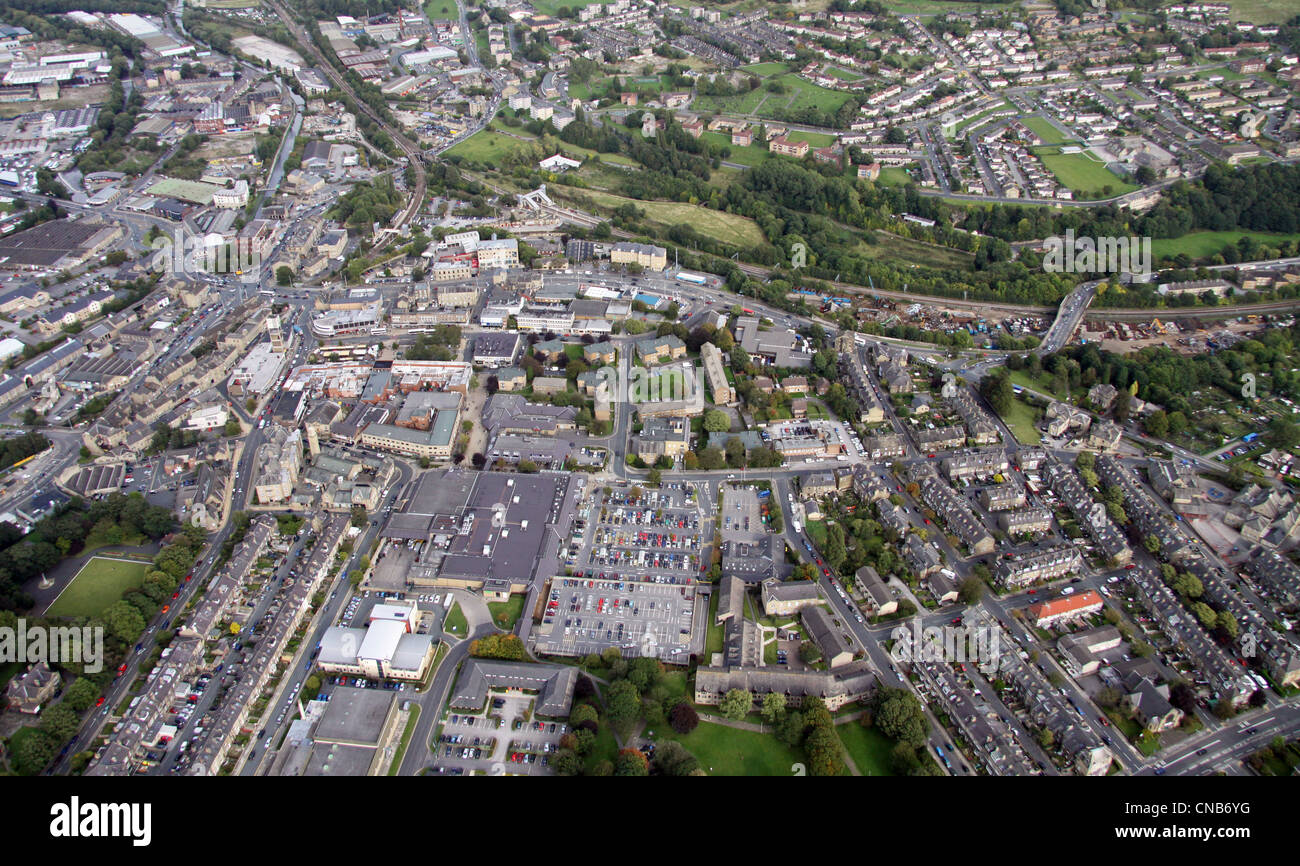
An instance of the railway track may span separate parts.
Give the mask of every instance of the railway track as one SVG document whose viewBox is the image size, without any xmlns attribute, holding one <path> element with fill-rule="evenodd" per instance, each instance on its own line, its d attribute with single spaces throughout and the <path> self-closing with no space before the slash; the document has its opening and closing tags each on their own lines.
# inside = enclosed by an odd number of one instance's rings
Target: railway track
<svg viewBox="0 0 1300 866">
<path fill-rule="evenodd" d="M 391 125 L 365 103 L 329 60 L 323 54 L 302 25 L 290 16 L 285 8 L 275 0 L 266 0 L 270 7 L 299 42 L 300 46 L 308 51 L 331 82 L 350 97 L 360 110 L 372 119 L 394 142 L 406 157 L 416 176 L 414 189 L 406 207 L 394 217 L 390 228 L 399 229 L 411 222 L 424 200 L 427 190 L 427 174 L 419 150 L 402 132 Z M 370 252 L 376 252 L 385 248 L 397 235 L 385 233 L 375 241 Z"/>
<path fill-rule="evenodd" d="M 1083 318 L 1088 321 L 1148 321 L 1153 318 L 1184 319 L 1225 319 L 1248 315 L 1300 311 L 1300 299 L 1287 300 L 1209 308 L 1192 307 L 1184 308 L 1103 308 L 1089 309 Z M 918 293 L 876 289 L 836 281 L 820 280 L 846 296 L 871 296 L 931 304 L 986 313 L 991 311 L 1016 315 L 1053 315 L 1057 308 L 1052 306 L 1023 305 L 951 298 Z M 766 267 L 738 262 L 737 265 L 744 273 L 764 279 L 774 273 Z"/>
<path fill-rule="evenodd" d="M 1111 308 L 1089 309 L 1082 318 L 1086 321 L 1148 321 L 1153 318 L 1216 320 L 1268 313 L 1300 311 L 1299 299 L 1212 308 Z M 949 308 L 967 310 L 986 314 L 992 312 L 1018 316 L 1030 315 L 1054 316 L 1058 306 L 1025 305 L 961 299 L 915 293 L 870 288 L 838 281 L 820 280 L 845 296 L 874 297 L 937 305 Z M 592 227 L 604 220 L 572 208 L 543 208 L 544 213 L 587 227 Z M 738 268 L 746 274 L 761 279 L 769 278 L 776 271 L 760 265 L 736 262 Z M 500 195 L 515 195 L 511 191 L 492 183 L 478 174 L 466 173 Z M 614 237 L 631 238 L 632 234 L 615 228 L 612 232 Z"/>
</svg>

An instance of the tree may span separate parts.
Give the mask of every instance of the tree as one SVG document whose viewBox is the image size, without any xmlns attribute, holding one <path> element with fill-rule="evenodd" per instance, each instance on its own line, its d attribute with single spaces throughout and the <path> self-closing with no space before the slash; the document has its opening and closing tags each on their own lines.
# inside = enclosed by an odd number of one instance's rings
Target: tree
<svg viewBox="0 0 1300 866">
<path fill-rule="evenodd" d="M 1008 371 L 1002 369 L 996 373 L 986 376 L 980 383 L 980 390 L 982 395 L 992 408 L 1001 416 L 1006 416 L 1012 408 L 1014 397 Z"/>
<path fill-rule="evenodd" d="M 276 270 L 275 274 L 277 285 L 282 286 L 289 286 L 293 283 L 294 274 L 291 268 L 286 265 L 281 265 Z"/>
<path fill-rule="evenodd" d="M 1163 438 L 1167 436 L 1169 432 L 1169 428 L 1168 417 L 1164 410 L 1155 410 L 1149 414 L 1143 422 L 1144 428 L 1149 435 L 1156 438 Z"/>
<path fill-rule="evenodd" d="M 881 732 L 892 739 L 908 743 L 919 749 L 924 746 L 929 732 L 929 724 L 919 703 L 913 694 L 902 689 L 885 688 L 878 691 L 876 699 L 876 707 L 873 717 L 874 724 Z"/>
<path fill-rule="evenodd" d="M 689 701 L 683 700 L 674 706 L 669 713 L 669 724 L 675 732 L 685 735 L 691 732 L 699 725 L 699 715 Z"/>
<path fill-rule="evenodd" d="M 573 708 L 570 714 L 570 723 L 575 727 L 583 724 L 587 722 L 596 723 L 598 720 L 598 714 L 595 708 L 588 704 L 577 704 Z"/>
<path fill-rule="evenodd" d="M 982 597 L 987 586 L 983 580 L 975 576 L 971 576 L 962 581 L 960 587 L 960 597 L 963 603 L 970 605 L 978 603 Z"/>
<path fill-rule="evenodd" d="M 469 653 L 473 657 L 502 659 L 519 661 L 524 659 L 526 655 L 523 643 L 519 637 L 513 634 L 494 634 L 471 641 Z"/>
<path fill-rule="evenodd" d="M 761 712 L 763 717 L 768 723 L 772 723 L 784 713 L 786 708 L 786 700 L 783 694 L 776 692 L 768 692 L 763 697 L 761 703 Z"/>
<path fill-rule="evenodd" d="M 145 627 L 145 620 L 137 609 L 124 600 L 119 600 L 104 610 L 102 617 L 104 623 L 110 634 L 124 643 L 133 644 L 138 640 Z"/>
<path fill-rule="evenodd" d="M 612 685 L 607 691 L 606 699 L 607 711 L 607 717 L 612 725 L 621 730 L 626 730 L 641 716 L 641 703 L 640 694 L 635 685 L 626 680 L 620 680 Z"/>
<path fill-rule="evenodd" d="M 808 768 L 811 775 L 818 776 L 838 776 L 844 771 L 845 766 L 840 742 L 832 727 L 817 726 L 806 736 L 805 745 L 809 760 Z"/>
<path fill-rule="evenodd" d="M 715 470 L 720 469 L 725 465 L 722 451 L 714 446 L 708 446 L 698 453 L 698 464 L 700 469 L 707 470 Z"/>
<path fill-rule="evenodd" d="M 85 677 L 78 677 L 67 689 L 64 696 L 64 703 L 68 704 L 71 708 L 79 712 L 85 711 L 94 703 L 100 693 L 100 689 L 90 680 Z"/>
<path fill-rule="evenodd" d="M 664 776 L 686 776 L 690 775 L 699 769 L 699 763 L 695 756 L 680 743 L 672 740 L 660 743 L 655 751 L 652 764 L 655 771 Z"/>
<path fill-rule="evenodd" d="M 49 764 L 54 757 L 57 750 L 57 744 L 48 734 L 38 728 L 20 740 L 18 744 L 14 749 L 14 757 L 18 771 L 24 775 L 36 775 Z"/>
<path fill-rule="evenodd" d="M 714 409 L 710 409 L 705 412 L 703 422 L 703 427 L 706 432 L 726 432 L 730 429 L 731 423 L 730 417 L 725 411 Z"/>
<path fill-rule="evenodd" d="M 631 660 L 628 664 L 627 679 L 641 692 L 645 692 L 658 684 L 663 674 L 663 667 L 657 658 L 650 657 L 642 657 Z"/>
<path fill-rule="evenodd" d="M 557 753 L 553 761 L 553 765 L 557 774 L 564 776 L 575 776 L 579 774 L 582 765 L 581 760 L 574 750 L 561 748 Z"/>
<path fill-rule="evenodd" d="M 649 776 L 648 760 L 638 749 L 621 749 L 615 761 L 614 776 Z"/>
<path fill-rule="evenodd" d="M 1279 449 L 1290 450 L 1300 443 L 1300 427 L 1290 420 L 1281 416 L 1276 416 L 1268 423 L 1267 438 L 1272 446 Z"/>
<path fill-rule="evenodd" d="M 730 689 L 722 698 L 719 703 L 719 709 L 725 718 L 737 721 L 743 720 L 751 711 L 753 704 L 753 696 L 749 691 L 741 689 Z"/>
</svg>

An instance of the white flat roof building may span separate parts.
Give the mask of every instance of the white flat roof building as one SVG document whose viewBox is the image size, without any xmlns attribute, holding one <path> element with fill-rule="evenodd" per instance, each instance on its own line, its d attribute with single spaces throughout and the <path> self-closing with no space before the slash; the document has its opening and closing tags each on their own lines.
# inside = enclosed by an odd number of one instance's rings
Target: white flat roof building
<svg viewBox="0 0 1300 866">
<path fill-rule="evenodd" d="M 11 337 L 0 340 L 0 360 L 4 360 L 14 356 L 22 354 L 25 348 L 25 344 L 21 341 Z"/>
</svg>

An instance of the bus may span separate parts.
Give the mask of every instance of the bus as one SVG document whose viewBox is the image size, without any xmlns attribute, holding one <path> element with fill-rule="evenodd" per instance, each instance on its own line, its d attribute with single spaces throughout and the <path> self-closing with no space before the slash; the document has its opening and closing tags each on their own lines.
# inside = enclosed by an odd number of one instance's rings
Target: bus
<svg viewBox="0 0 1300 866">
<path fill-rule="evenodd" d="M 387 334 L 387 327 L 377 327 L 370 330 L 371 335 L 383 335 Z"/>
<path fill-rule="evenodd" d="M 39 455 L 39 453 L 30 455 L 12 464 L 10 469 L 16 469 L 33 460 Z"/>
</svg>

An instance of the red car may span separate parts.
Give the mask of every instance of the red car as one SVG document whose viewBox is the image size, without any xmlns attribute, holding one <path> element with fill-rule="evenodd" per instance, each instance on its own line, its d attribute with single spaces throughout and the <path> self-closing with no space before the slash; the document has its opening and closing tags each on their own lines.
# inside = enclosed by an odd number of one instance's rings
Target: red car
<svg viewBox="0 0 1300 866">
<path fill-rule="evenodd" d="M 127 667 L 127 666 L 124 662 L 123 664 L 119 666 L 118 671 L 119 674 L 124 673 Z"/>
<path fill-rule="evenodd" d="M 1132 570 L 1136 568 L 1137 566 L 1131 563 L 1125 566 L 1126 571 L 1127 570 Z"/>
<path fill-rule="evenodd" d="M 170 605 L 164 605 L 161 610 L 161 613 L 167 613 L 170 609 Z"/>
<path fill-rule="evenodd" d="M 822 569 L 824 575 L 828 577 L 830 576 L 830 574 L 829 569 L 825 568 Z"/>
<path fill-rule="evenodd" d="M 172 599 L 175 600 L 179 598 L 179 590 L 173 593 Z"/>
<path fill-rule="evenodd" d="M 104 696 L 100 696 L 95 703 L 96 707 L 102 707 L 106 700 Z"/>
<path fill-rule="evenodd" d="M 1030 594 L 1036 594 L 1036 589 L 1029 589 L 1028 592 Z"/>
</svg>

